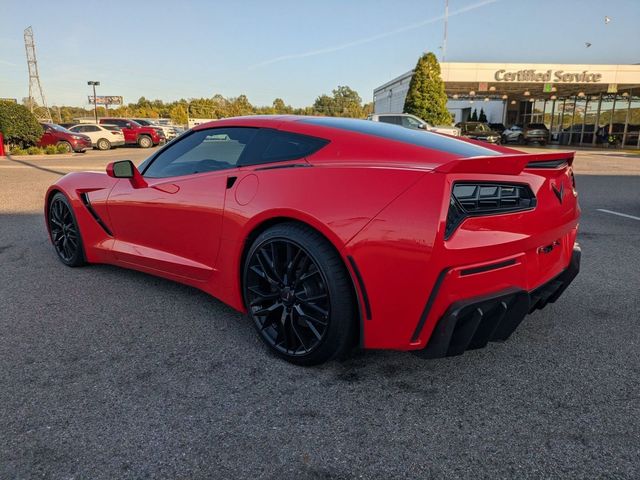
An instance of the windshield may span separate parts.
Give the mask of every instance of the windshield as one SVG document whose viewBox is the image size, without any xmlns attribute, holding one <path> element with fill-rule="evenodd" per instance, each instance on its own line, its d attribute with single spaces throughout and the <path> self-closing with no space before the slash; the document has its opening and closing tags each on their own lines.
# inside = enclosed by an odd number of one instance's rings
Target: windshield
<svg viewBox="0 0 640 480">
<path fill-rule="evenodd" d="M 480 132 L 490 132 L 491 130 L 489 126 L 485 124 L 481 123 L 480 123 L 473 125 L 474 124 L 469 125 L 469 131 Z"/>
</svg>

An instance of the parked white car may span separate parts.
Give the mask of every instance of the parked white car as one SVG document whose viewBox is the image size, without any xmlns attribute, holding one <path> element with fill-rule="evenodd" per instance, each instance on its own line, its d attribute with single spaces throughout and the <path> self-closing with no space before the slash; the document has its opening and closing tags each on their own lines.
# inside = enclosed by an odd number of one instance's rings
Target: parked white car
<svg viewBox="0 0 640 480">
<path fill-rule="evenodd" d="M 373 114 L 368 117 L 369 120 L 392 124 L 398 125 L 407 128 L 418 130 L 422 130 L 445 134 L 453 136 L 460 136 L 460 129 L 453 126 L 433 126 L 416 116 L 409 114 Z"/>
<path fill-rule="evenodd" d="M 125 143 L 125 138 L 121 129 L 117 126 L 89 124 L 79 124 L 71 127 L 67 130 L 77 133 L 81 133 L 87 136 L 91 139 L 93 148 L 96 148 L 100 150 L 108 150 L 111 148 L 118 146 L 123 146 Z"/>
</svg>

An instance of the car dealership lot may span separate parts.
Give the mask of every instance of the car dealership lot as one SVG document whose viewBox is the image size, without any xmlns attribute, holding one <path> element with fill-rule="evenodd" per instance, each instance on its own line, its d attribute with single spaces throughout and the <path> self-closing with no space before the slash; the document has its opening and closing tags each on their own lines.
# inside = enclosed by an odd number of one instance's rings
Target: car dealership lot
<svg viewBox="0 0 640 480">
<path fill-rule="evenodd" d="M 598 477 L 631 478 L 640 476 L 639 332 L 640 234 L 640 219 L 640 157 L 581 151 L 575 163 L 583 213 L 579 238 L 583 248 L 582 272 L 556 305 L 530 315 L 507 342 L 446 359 L 424 360 L 403 352 L 359 352 L 346 360 L 307 370 L 278 361 L 263 347 L 249 322 L 236 312 L 197 290 L 135 272 L 102 265 L 69 270 L 58 261 L 47 239 L 42 213 L 42 200 L 46 187 L 62 174 L 76 170 L 102 170 L 108 161 L 129 158 L 138 163 L 152 152 L 138 148 L 57 157 L 0 159 L 0 450 L 0 478 L 209 478 L 287 478 Z"/>
</svg>

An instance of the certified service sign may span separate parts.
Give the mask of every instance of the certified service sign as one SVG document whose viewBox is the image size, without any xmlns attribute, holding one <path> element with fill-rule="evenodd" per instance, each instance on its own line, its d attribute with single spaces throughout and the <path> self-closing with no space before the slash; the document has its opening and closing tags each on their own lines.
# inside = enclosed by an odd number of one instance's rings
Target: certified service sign
<svg viewBox="0 0 640 480">
<path fill-rule="evenodd" d="M 602 73 L 595 73 L 587 71 L 577 72 L 566 72 L 563 70 L 558 70 L 554 71 L 550 69 L 545 72 L 539 72 L 534 69 L 522 70 L 511 72 L 502 69 L 495 72 L 494 77 L 496 81 L 503 82 L 526 82 L 524 83 L 534 82 L 547 83 L 551 82 L 564 83 L 597 83 L 601 81 Z"/>
</svg>

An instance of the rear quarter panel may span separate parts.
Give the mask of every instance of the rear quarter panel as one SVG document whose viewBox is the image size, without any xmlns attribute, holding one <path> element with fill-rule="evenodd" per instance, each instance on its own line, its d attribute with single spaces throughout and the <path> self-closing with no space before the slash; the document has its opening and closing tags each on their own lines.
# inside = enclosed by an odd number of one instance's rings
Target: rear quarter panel
<svg viewBox="0 0 640 480">
<path fill-rule="evenodd" d="M 216 266 L 220 276 L 212 286 L 212 294 L 240 310 L 244 310 L 241 294 L 240 275 L 242 264 L 242 252 L 246 245 L 245 241 L 256 228 L 274 219 L 290 219 L 306 223 L 322 233 L 335 247 L 345 259 L 344 246 L 354 236 L 389 203 L 424 175 L 425 171 L 382 168 L 365 168 L 358 166 L 308 166 L 304 167 L 270 169 L 250 168 L 240 169 L 237 181 L 227 193 L 221 247 Z"/>
</svg>

